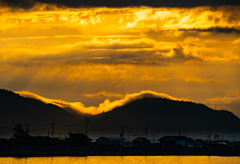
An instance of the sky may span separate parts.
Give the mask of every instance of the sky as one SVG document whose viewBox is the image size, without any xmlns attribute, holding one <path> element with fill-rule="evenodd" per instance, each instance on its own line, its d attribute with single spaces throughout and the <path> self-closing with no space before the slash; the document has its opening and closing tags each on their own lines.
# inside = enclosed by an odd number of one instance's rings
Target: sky
<svg viewBox="0 0 240 164">
<path fill-rule="evenodd" d="M 240 2 L 230 1 L 207 1 L 175 0 L 163 2 L 150 1 L 92 1 L 78 1 L 70 0 L 66 1 L 52 0 L 0 0 L 0 88 L 14 91 L 25 97 L 33 97 L 48 103 L 53 103 L 66 109 L 81 113 L 97 114 L 109 110 L 133 100 L 144 97 L 162 97 L 177 100 L 191 101 L 204 104 L 214 109 L 219 109 L 229 110 L 240 118 Z"/>
</svg>

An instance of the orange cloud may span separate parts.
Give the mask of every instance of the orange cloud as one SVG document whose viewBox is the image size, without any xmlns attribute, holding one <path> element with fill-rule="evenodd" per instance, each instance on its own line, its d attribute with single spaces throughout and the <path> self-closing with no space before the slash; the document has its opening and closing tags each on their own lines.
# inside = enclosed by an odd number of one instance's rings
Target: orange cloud
<svg viewBox="0 0 240 164">
<path fill-rule="evenodd" d="M 208 7 L 199 7 L 187 9 L 177 8 L 153 8 L 149 7 L 129 8 L 75 8 L 57 7 L 56 5 L 42 4 L 37 3 L 34 7 L 27 11 L 20 9 L 13 9 L 6 7 L 0 7 L 0 11 L 4 13 L 0 15 L 0 54 L 1 52 L 0 62 L 9 59 L 10 61 L 18 59 L 18 62 L 27 61 L 29 64 L 33 57 L 39 58 L 47 56 L 58 59 L 59 56 L 64 56 L 66 60 L 83 57 L 93 53 L 98 53 L 101 59 L 111 57 L 115 60 L 103 60 L 103 63 L 108 63 L 116 61 L 116 57 L 123 52 L 129 56 L 133 54 L 137 56 L 136 60 L 123 60 L 122 64 L 127 61 L 131 64 L 160 64 L 167 59 L 161 57 L 167 55 L 172 58 L 167 61 L 174 62 L 181 59 L 188 63 L 200 63 L 196 58 L 208 61 L 224 61 L 235 60 L 240 61 L 238 53 L 230 51 L 227 45 L 224 51 L 218 50 L 222 52 L 228 51 L 221 56 L 207 55 L 202 57 L 201 51 L 207 51 L 211 49 L 213 53 L 216 49 L 206 48 L 206 44 L 213 44 L 205 42 L 214 28 L 232 28 L 236 29 L 240 26 L 239 19 L 239 7 L 219 7 L 214 10 Z M 183 48 L 182 50 L 177 47 L 172 48 L 179 40 L 179 36 L 183 41 L 181 45 Z M 188 37 L 193 35 L 191 29 L 195 29 L 197 33 L 197 37 Z M 237 44 L 239 40 L 235 38 L 227 44 L 233 43 Z M 146 34 L 150 32 L 156 38 L 152 39 Z M 160 51 L 171 50 L 171 53 L 164 53 Z M 187 49 L 185 44 L 189 44 L 191 47 Z M 78 56 L 71 56 L 71 54 L 78 54 Z M 93 59 L 97 56 L 89 56 Z M 190 30 L 190 34 L 185 34 Z M 200 29 L 209 29 L 204 31 Z M 178 31 L 184 29 L 186 31 Z M 203 37 L 206 37 L 204 41 Z"/>
<path fill-rule="evenodd" d="M 110 111 L 116 107 L 118 107 L 126 104 L 132 101 L 146 97 L 153 98 L 165 98 L 173 100 L 185 101 L 189 101 L 188 99 L 182 98 L 178 98 L 162 93 L 158 93 L 153 91 L 148 90 L 144 91 L 139 92 L 141 93 L 126 94 L 125 97 L 119 100 L 112 101 L 112 102 L 108 99 L 107 99 L 97 107 L 94 106 L 86 107 L 80 102 L 69 102 L 61 100 L 51 99 L 46 98 L 33 93 L 27 91 L 15 92 L 16 93 L 20 94 L 21 96 L 33 98 L 40 100 L 46 103 L 50 103 L 58 106 L 67 110 L 67 111 L 71 110 L 73 110 L 69 112 L 74 112 L 80 114 L 88 114 L 95 115 L 104 112 Z M 98 95 L 103 93 L 98 93 L 93 96 Z M 103 94 L 107 94 L 107 91 L 106 93 Z"/>
<path fill-rule="evenodd" d="M 231 97 L 240 97 L 240 92 L 237 90 L 233 91 L 228 91 L 226 94 L 226 96 Z"/>
<path fill-rule="evenodd" d="M 131 94 L 123 95 L 118 93 L 123 93 L 140 91 L 146 88 L 171 93 L 183 94 L 195 100 L 200 100 L 191 93 L 197 92 L 209 95 L 215 93 L 213 97 L 217 97 L 219 93 L 224 93 L 231 89 L 239 89 L 239 75 L 240 51 L 239 47 L 240 7 L 226 6 L 213 8 L 207 7 L 183 8 L 153 8 L 149 7 L 115 8 L 69 8 L 46 4 L 37 4 L 33 8 L 26 10 L 16 8 L 0 7 L 0 86 L 12 90 L 26 90 L 47 95 L 51 87 L 52 96 L 60 96 L 61 100 L 52 100 L 29 93 L 21 94 L 38 98 L 47 103 L 53 103 L 62 107 L 78 112 L 95 114 L 110 110 L 115 107 L 126 103 L 135 98 L 136 94 L 131 98 Z M 75 101 L 77 96 L 72 93 L 59 95 L 58 93 L 65 93 L 67 89 L 76 88 L 77 91 L 81 86 L 85 86 L 84 93 L 75 92 L 82 96 L 84 103 L 61 101 L 65 99 Z M 102 104 L 86 107 L 85 105 L 93 102 L 84 100 L 97 95 L 103 99 L 105 95 L 108 99 L 120 98 L 115 101 L 105 100 Z M 117 85 L 111 85 L 114 80 Z"/>
<path fill-rule="evenodd" d="M 178 77 L 179 75 L 179 79 L 180 78 L 187 82 L 193 81 L 196 82 L 204 83 L 213 81 L 216 82 L 226 82 L 226 80 L 212 79 L 205 79 L 198 77 L 195 76 L 194 73 L 190 72 L 179 72 Z"/>
<path fill-rule="evenodd" d="M 225 94 L 227 95 L 223 97 L 217 97 L 209 99 L 208 100 L 213 107 L 213 104 L 216 108 L 221 109 L 227 109 L 235 114 L 239 117 L 240 113 L 239 109 L 240 101 L 240 92 L 237 90 L 233 91 L 229 91 Z"/>
<path fill-rule="evenodd" d="M 237 90 L 233 91 L 229 91 L 226 93 L 226 97 L 216 97 L 208 100 L 214 103 L 215 104 L 227 104 L 232 102 L 233 101 L 239 101 L 240 99 L 240 92 Z"/>
<path fill-rule="evenodd" d="M 236 97 L 218 97 L 210 99 L 209 99 L 212 103 L 217 104 L 227 104 L 233 101 L 234 100 L 238 100 L 239 101 L 240 100 L 240 96 Z"/>
<path fill-rule="evenodd" d="M 96 97 L 102 95 L 108 97 L 113 97 L 124 98 L 124 95 L 123 94 L 119 94 L 110 92 L 108 92 L 105 90 L 102 91 L 97 93 L 89 94 L 84 94 L 85 97 Z"/>
</svg>

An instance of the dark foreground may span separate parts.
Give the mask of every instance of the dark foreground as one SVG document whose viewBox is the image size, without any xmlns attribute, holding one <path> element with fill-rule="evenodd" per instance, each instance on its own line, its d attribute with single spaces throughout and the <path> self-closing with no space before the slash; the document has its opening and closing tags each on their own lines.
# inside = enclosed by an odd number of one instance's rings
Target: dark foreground
<svg viewBox="0 0 240 164">
<path fill-rule="evenodd" d="M 228 149 L 217 147 L 207 148 L 209 149 L 203 148 L 174 148 L 152 147 L 116 147 L 108 146 L 104 147 L 94 146 L 9 146 L 5 147 L 0 147 L 0 156 L 5 157 L 23 157 L 54 156 L 118 156 L 151 155 L 190 155 L 197 156 L 195 155 L 206 156 L 240 156 L 240 149 L 235 147 Z"/>
</svg>

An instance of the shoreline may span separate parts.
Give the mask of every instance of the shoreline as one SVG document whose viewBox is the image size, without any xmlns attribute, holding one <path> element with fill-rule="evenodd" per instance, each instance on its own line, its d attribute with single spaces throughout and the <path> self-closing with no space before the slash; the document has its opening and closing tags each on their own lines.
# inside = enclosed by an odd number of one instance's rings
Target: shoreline
<svg viewBox="0 0 240 164">
<path fill-rule="evenodd" d="M 137 155 L 139 154 L 132 155 L 131 153 L 131 155 L 121 154 L 116 155 L 116 154 L 94 155 L 71 155 L 67 154 L 65 155 L 3 155 L 5 156 L 1 155 L 0 154 L 0 158 L 10 157 L 15 158 L 26 158 L 49 157 L 88 157 L 101 156 L 105 157 L 110 156 L 120 156 L 122 157 L 127 156 L 125 157 L 130 156 L 211 156 L 228 157 L 240 157 L 240 155 L 228 155 L 210 154 L 212 155 L 206 154 L 193 154 L 195 155 L 191 154 L 192 155 L 188 154 L 157 154 L 153 155 L 147 154 L 145 155 L 141 154 Z"/>
<path fill-rule="evenodd" d="M 240 157 L 240 150 L 231 149 L 227 150 L 218 150 L 212 149 L 208 150 L 201 148 L 173 148 L 151 147 L 93 147 L 83 146 L 85 147 L 77 146 L 8 146 L 7 149 L 0 151 L 0 157 L 16 157 L 20 158 L 33 157 L 58 157 L 69 156 L 76 157 L 99 156 L 236 156 Z"/>
</svg>

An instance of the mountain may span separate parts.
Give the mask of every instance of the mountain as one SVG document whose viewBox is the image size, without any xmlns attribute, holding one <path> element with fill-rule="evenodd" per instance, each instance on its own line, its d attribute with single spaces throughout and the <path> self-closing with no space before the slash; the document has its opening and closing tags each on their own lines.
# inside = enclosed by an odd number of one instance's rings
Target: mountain
<svg viewBox="0 0 240 164">
<path fill-rule="evenodd" d="M 176 135 L 180 127 L 182 131 L 197 132 L 204 132 L 204 136 L 207 136 L 209 127 L 215 132 L 240 132 L 240 119 L 231 112 L 223 110 L 214 110 L 204 105 L 191 102 L 169 100 L 164 98 L 143 98 L 128 103 L 120 107 L 116 107 L 111 111 L 97 115 L 88 117 L 88 134 L 91 136 L 118 136 L 124 126 L 124 134 L 132 135 L 135 134 L 145 135 L 145 128 L 148 127 L 151 134 L 161 134 L 165 135 L 172 131 Z M 68 132 L 77 133 L 75 132 L 84 133 L 86 130 L 86 124 L 85 119 L 77 119 L 60 107 L 50 104 L 46 104 L 41 101 L 35 99 L 23 97 L 13 92 L 1 89 L 0 90 L 0 125 L 1 129 L 0 136 L 9 137 L 13 134 L 13 129 L 16 124 L 21 124 L 25 127 L 26 122 L 30 124 L 30 135 L 46 135 L 52 132 L 52 127 L 51 122 L 55 122 L 54 131 L 54 136 L 59 135 L 68 136 Z"/>
<path fill-rule="evenodd" d="M 28 122 L 31 123 L 39 123 L 44 124 L 52 122 L 64 122 L 69 121 L 74 119 L 76 118 L 65 111 L 65 110 L 55 105 L 51 104 L 46 104 L 41 101 L 31 98 L 27 98 L 20 96 L 20 95 L 13 92 L 2 89 L 0 89 L 0 122 L 19 123 L 24 123 L 24 124 Z"/>
<path fill-rule="evenodd" d="M 239 132 L 240 128 L 240 119 L 232 113 L 228 111 L 222 110 L 214 110 L 202 104 L 197 104 L 192 102 L 178 101 L 171 100 L 162 98 L 143 98 L 131 102 L 123 106 L 115 108 L 111 111 L 95 116 L 91 118 L 92 123 L 96 125 L 100 125 L 108 127 L 119 127 L 124 126 L 129 133 L 141 130 L 144 135 L 144 128 L 148 127 L 150 131 L 158 132 L 163 131 L 173 131 L 178 132 L 179 127 L 180 128 L 185 131 L 195 132 L 208 131 L 207 129 L 211 128 L 215 131 L 228 132 Z M 108 128 L 104 128 L 105 132 Z M 120 132 L 120 128 L 118 128 L 118 132 Z"/>
</svg>

